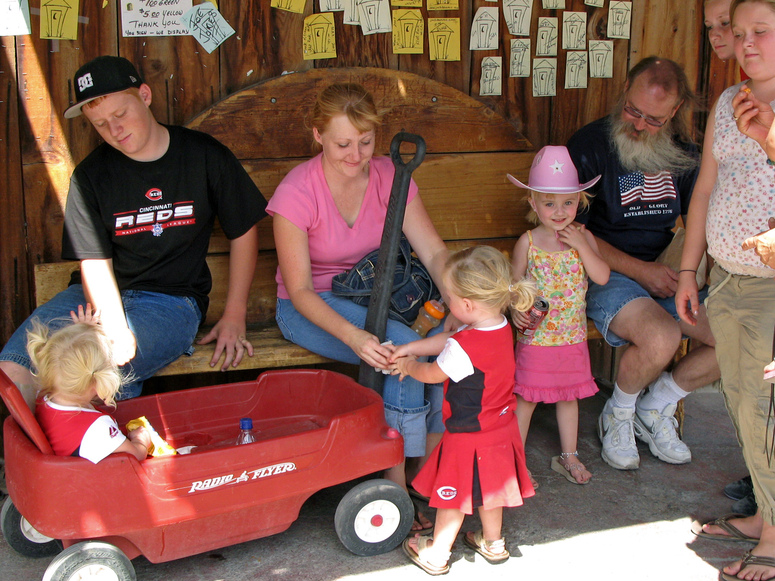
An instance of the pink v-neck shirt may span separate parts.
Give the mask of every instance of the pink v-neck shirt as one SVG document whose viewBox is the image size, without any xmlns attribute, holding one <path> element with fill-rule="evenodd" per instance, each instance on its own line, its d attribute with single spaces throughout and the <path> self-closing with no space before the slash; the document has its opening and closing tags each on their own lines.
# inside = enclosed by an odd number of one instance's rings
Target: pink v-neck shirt
<svg viewBox="0 0 775 581">
<path fill-rule="evenodd" d="M 350 228 L 337 209 L 326 181 L 322 166 L 322 153 L 292 169 L 278 186 L 267 207 L 267 212 L 271 215 L 280 214 L 308 235 L 312 280 L 315 292 L 331 291 L 332 279 L 336 274 L 350 270 L 360 259 L 380 246 L 383 229 L 395 171 L 392 161 L 386 157 L 375 157 L 370 161 L 368 188 L 354 225 Z M 279 298 L 289 299 L 278 267 L 276 278 Z M 407 206 L 419 192 L 416 183 L 412 179 L 409 190 Z"/>
</svg>

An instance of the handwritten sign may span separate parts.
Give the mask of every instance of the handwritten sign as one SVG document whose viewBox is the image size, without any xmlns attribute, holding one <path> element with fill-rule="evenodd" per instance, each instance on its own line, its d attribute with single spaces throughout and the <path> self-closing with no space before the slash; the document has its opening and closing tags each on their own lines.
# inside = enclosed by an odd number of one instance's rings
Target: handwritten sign
<svg viewBox="0 0 775 581">
<path fill-rule="evenodd" d="M 192 0 L 130 0 L 121 2 L 123 37 L 146 36 L 182 36 L 189 35 L 189 30 L 182 20 L 184 14 L 192 8 Z"/>
</svg>

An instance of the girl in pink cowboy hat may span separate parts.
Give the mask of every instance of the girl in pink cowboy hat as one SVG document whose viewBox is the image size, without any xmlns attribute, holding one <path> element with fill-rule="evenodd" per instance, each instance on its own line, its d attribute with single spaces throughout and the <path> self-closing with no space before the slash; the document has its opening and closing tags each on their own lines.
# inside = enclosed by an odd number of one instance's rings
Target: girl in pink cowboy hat
<svg viewBox="0 0 775 581">
<path fill-rule="evenodd" d="M 538 402 L 555 403 L 562 453 L 552 458 L 551 468 L 575 484 L 587 484 L 592 475 L 579 460 L 577 449 L 578 417 L 578 399 L 590 396 L 598 391 L 592 376 L 587 343 L 586 303 L 587 275 L 597 284 L 606 284 L 611 270 L 601 256 L 593 235 L 574 220 L 579 209 L 588 207 L 589 195 L 584 191 L 599 180 L 600 176 L 580 185 L 577 171 L 566 148 L 562 146 L 546 146 L 539 151 L 532 164 L 527 186 L 507 173 L 508 179 L 517 186 L 530 190 L 527 200 L 531 209 L 527 218 L 539 226 L 522 235 L 515 245 L 512 261 L 514 279 L 519 280 L 525 277 L 535 281 L 539 295 L 548 302 L 549 310 L 534 332 L 518 333 L 516 349 L 516 376 L 515 391 L 518 401 L 516 413 L 524 446 L 533 412 Z M 514 311 L 511 317 L 518 329 L 525 329 L 529 321 L 526 314 Z"/>
</svg>

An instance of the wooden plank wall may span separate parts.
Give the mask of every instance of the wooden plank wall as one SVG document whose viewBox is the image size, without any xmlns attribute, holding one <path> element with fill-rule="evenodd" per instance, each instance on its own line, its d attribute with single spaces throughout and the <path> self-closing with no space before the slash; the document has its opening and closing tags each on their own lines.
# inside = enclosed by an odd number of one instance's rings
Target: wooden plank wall
<svg viewBox="0 0 775 581">
<path fill-rule="evenodd" d="M 467 51 L 470 23 L 479 6 L 501 6 L 482 0 L 459 0 L 460 10 L 430 13 L 434 17 L 461 18 L 461 62 L 434 62 L 425 55 L 392 55 L 390 34 L 362 35 L 358 27 L 342 25 L 342 13 L 336 13 L 338 58 L 329 60 L 303 61 L 300 41 L 304 16 L 318 10 L 318 0 L 308 0 L 305 15 L 294 14 L 270 8 L 269 0 L 221 0 L 218 7 L 237 33 L 210 55 L 192 37 L 122 38 L 119 33 L 120 16 L 113 0 L 81 0 L 77 41 L 51 41 L 39 39 L 39 16 L 32 14 L 32 36 L 1 37 L 0 152 L 2 169 L 0 195 L 0 345 L 30 311 L 31 265 L 59 259 L 63 207 L 71 170 L 99 141 L 82 116 L 68 122 L 61 116 L 71 99 L 72 74 L 83 62 L 102 54 L 119 54 L 135 62 L 154 93 L 152 108 L 160 121 L 177 124 L 185 122 L 218 100 L 250 84 L 290 71 L 343 66 L 373 66 L 413 72 L 443 82 L 478 99 L 481 61 L 487 56 L 502 56 L 507 75 L 510 35 L 500 15 L 500 48 L 496 51 Z M 480 99 L 507 117 L 537 148 L 549 143 L 563 143 L 578 127 L 605 114 L 618 98 L 627 69 L 641 57 L 656 54 L 682 62 L 693 84 L 703 90 L 717 90 L 733 81 L 734 69 L 711 57 L 703 32 L 702 0 L 633 0 L 632 40 L 615 40 L 614 79 L 590 79 L 588 90 L 564 90 L 564 50 L 558 58 L 558 95 L 553 98 L 533 98 L 530 79 L 505 79 L 503 96 Z M 588 39 L 606 39 L 608 1 L 603 9 L 586 6 L 582 0 L 566 0 L 566 9 L 588 13 Z M 539 16 L 561 16 L 558 11 L 542 10 L 540 0 L 534 0 L 532 31 Z M 287 123 L 304 123 L 302 111 Z"/>
</svg>

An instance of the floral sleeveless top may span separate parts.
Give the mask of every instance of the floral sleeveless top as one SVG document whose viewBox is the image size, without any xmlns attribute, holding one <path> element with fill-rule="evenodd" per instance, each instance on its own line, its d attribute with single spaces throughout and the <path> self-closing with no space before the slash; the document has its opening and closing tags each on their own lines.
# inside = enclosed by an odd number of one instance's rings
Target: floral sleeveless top
<svg viewBox="0 0 775 581">
<path fill-rule="evenodd" d="M 775 204 L 775 167 L 767 165 L 767 155 L 756 142 L 739 131 L 733 117 L 732 99 L 741 88 L 740 83 L 725 90 L 717 100 L 712 152 L 718 164 L 718 176 L 710 197 L 706 221 L 706 235 L 709 253 L 722 268 L 733 274 L 767 278 L 775 277 L 774 270 L 762 264 L 758 257 L 752 250 L 744 251 L 740 246 L 745 239 L 768 229 L 768 218 L 773 215 Z"/>
<path fill-rule="evenodd" d="M 529 239 L 528 258 L 526 277 L 535 281 L 539 295 L 549 302 L 549 311 L 531 338 L 518 333 L 518 340 L 523 343 L 544 346 L 558 346 L 576 344 L 585 341 L 587 336 L 586 302 L 587 280 L 586 273 L 577 251 L 572 248 L 556 252 L 548 252 L 534 246 L 530 230 L 528 234 Z"/>
</svg>

